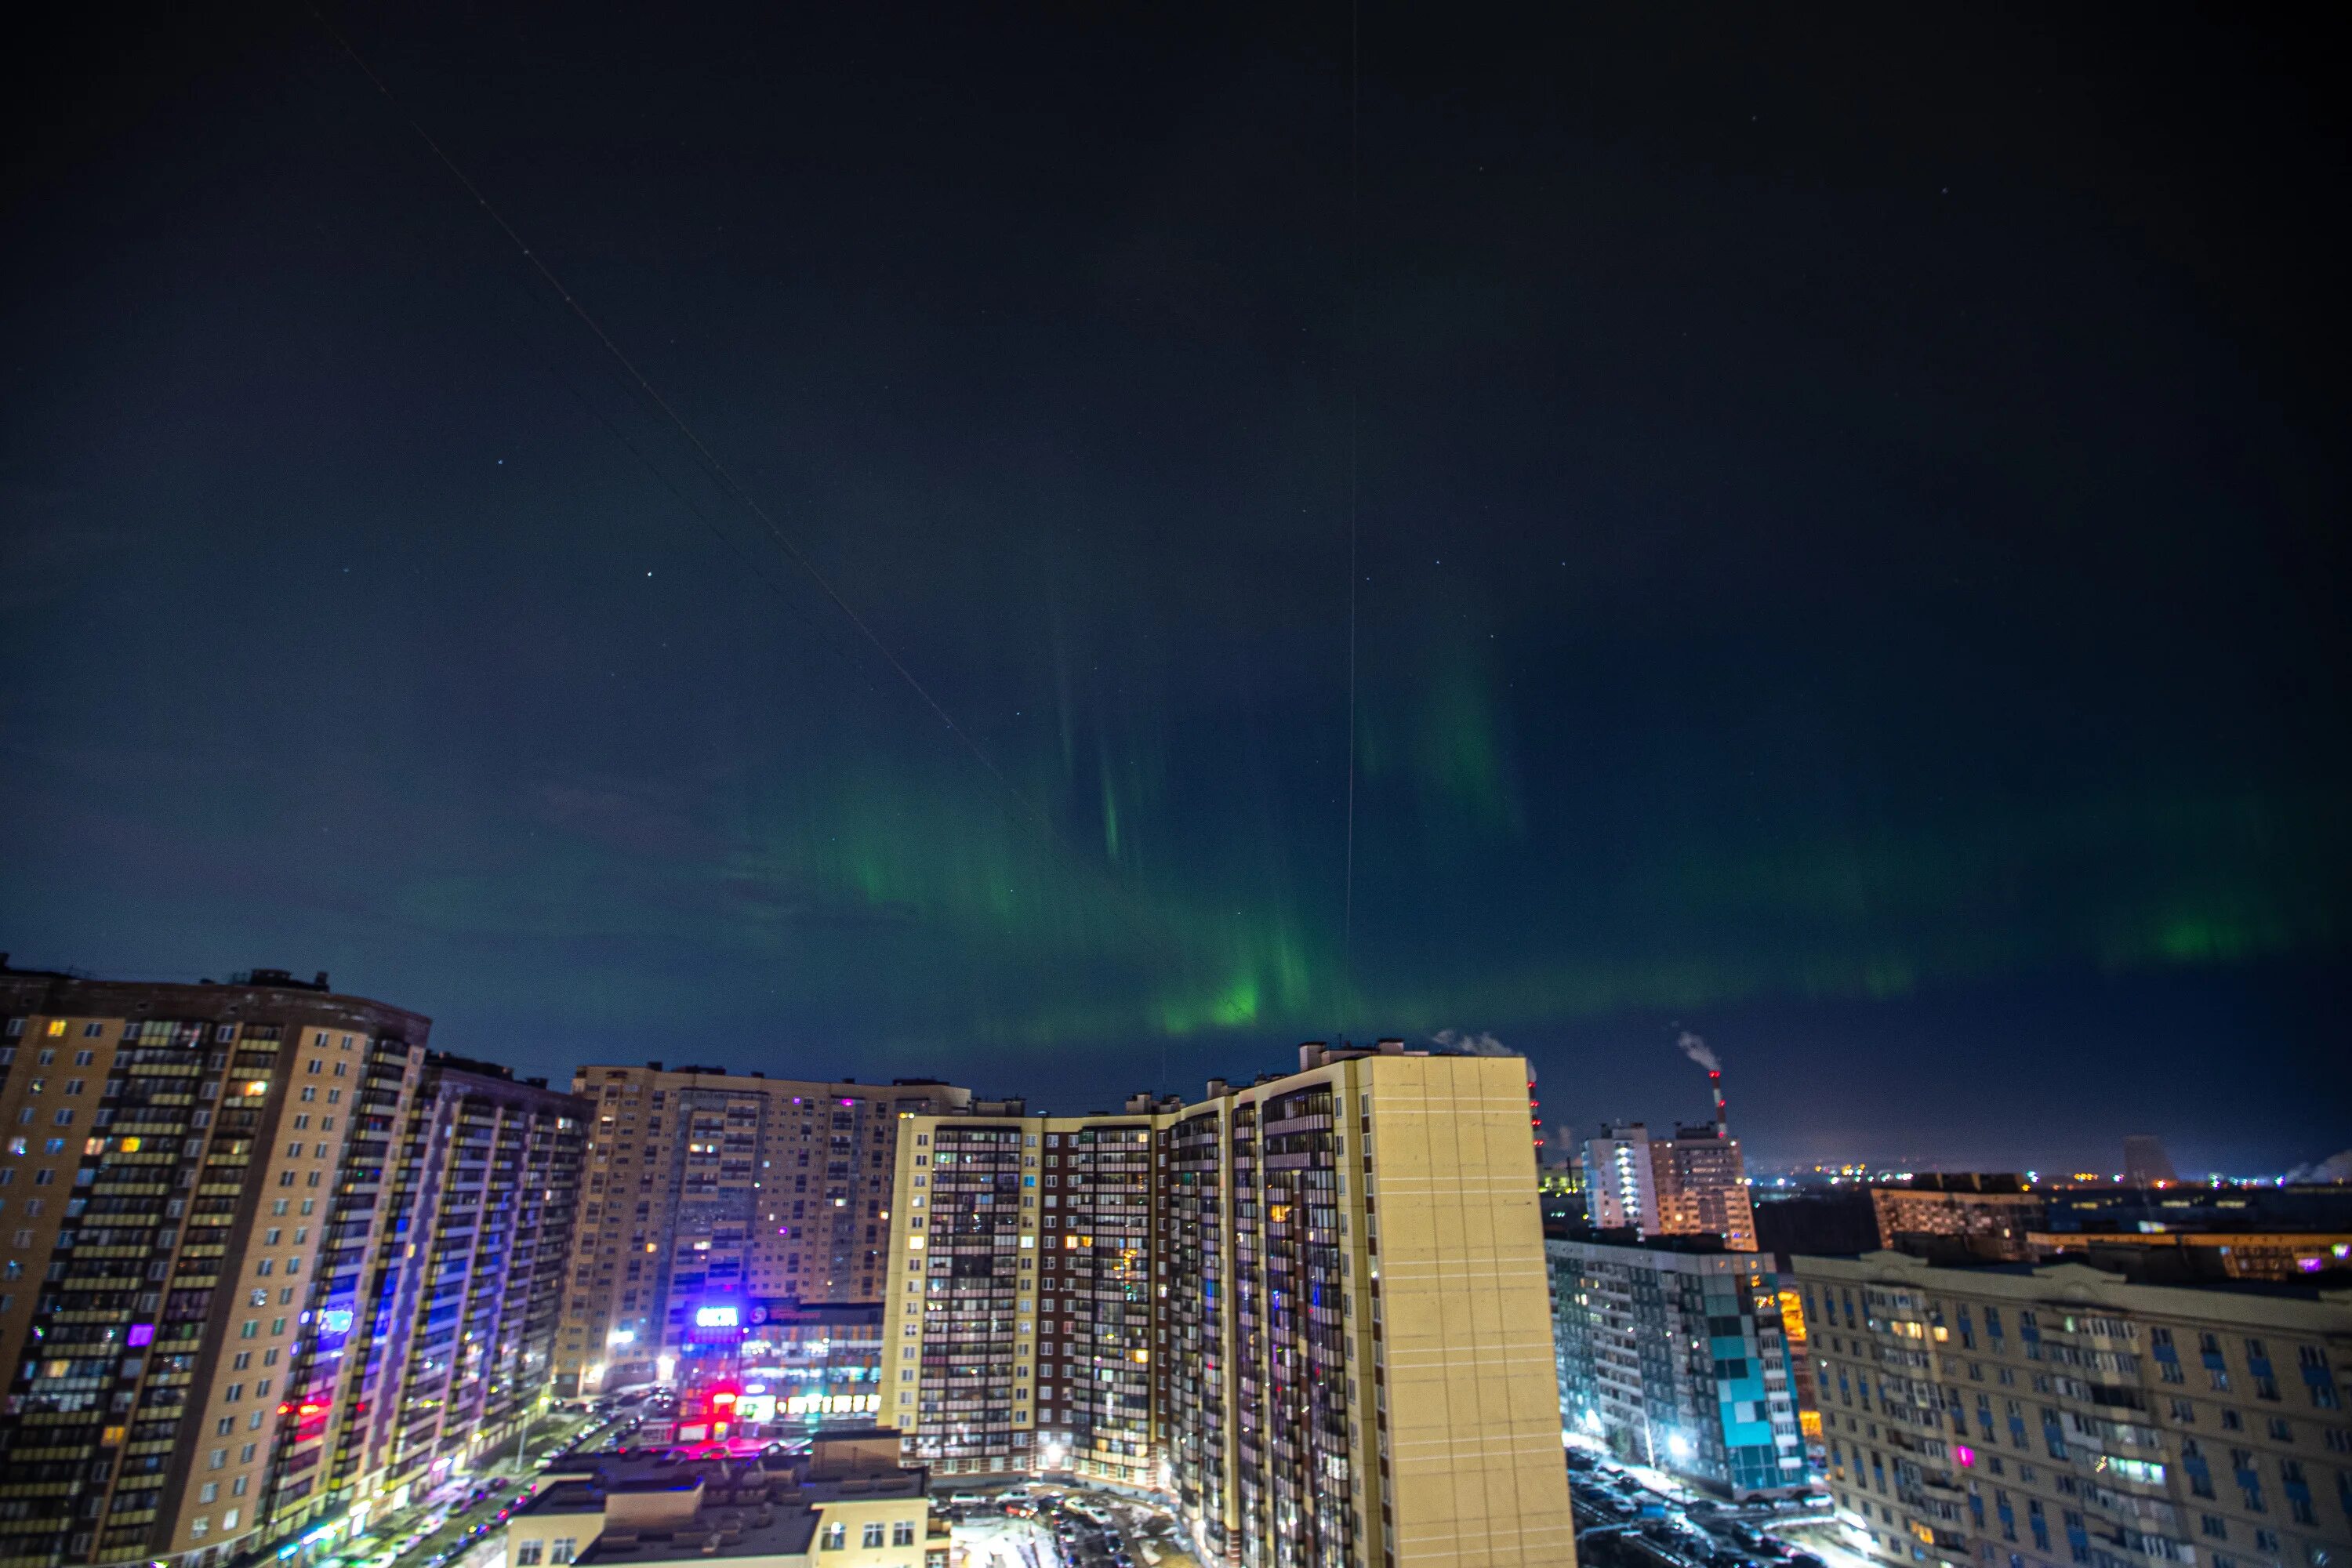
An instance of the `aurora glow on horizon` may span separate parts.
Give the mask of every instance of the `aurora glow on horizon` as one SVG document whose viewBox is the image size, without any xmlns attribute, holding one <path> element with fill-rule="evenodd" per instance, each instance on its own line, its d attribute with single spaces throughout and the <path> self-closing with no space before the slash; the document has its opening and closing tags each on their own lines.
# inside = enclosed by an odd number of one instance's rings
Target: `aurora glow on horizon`
<svg viewBox="0 0 2352 1568">
<path fill-rule="evenodd" d="M 227 40 L 168 21 L 108 98 L 52 98 L 43 163 L 16 187 L 6 322 L 23 366 L 5 420 L 0 940 L 20 961 L 183 976 L 279 963 L 434 1015 L 442 1045 L 557 1074 L 597 1058 L 947 1077 L 1055 1102 L 1274 1065 L 1301 1037 L 1491 1030 L 1538 1062 L 1552 1115 L 1699 1113 L 1670 1025 L 1688 1019 L 1717 1044 L 1753 1150 L 2009 1159 L 2156 1125 L 2184 1159 L 2311 1159 L 2352 1140 L 2336 1048 L 2352 909 L 2340 623 L 2343 391 L 2329 373 L 2343 312 L 2294 187 L 2320 178 L 2322 99 L 2261 78 L 2250 37 L 2199 21 L 2086 82 L 1989 16 L 1929 48 L 1901 16 L 1737 44 L 1636 17 L 1557 19 L 1560 37 L 1419 37 L 1368 11 L 1361 370 L 1350 377 L 1343 125 L 1329 37 L 1234 19 L 772 17 L 722 26 L 613 11 L 565 43 L 434 11 L 369 21 L 359 42 L 1010 780 L 1016 803 L 735 510 L 315 35 L 261 20 Z M 1352 387 L 1362 430 L 1353 963 L 1343 962 L 1348 421 Z M 2142 89 L 2190 59 L 2231 112 L 2189 119 Z M 2218 122 L 2267 173 L 2186 154 Z M 2124 139 L 2105 140 L 2044 94 L 2062 79 Z M 1535 60 L 1616 59 L 1570 91 Z M 936 117 L 946 80 L 976 88 L 951 132 Z M 1856 62 L 1906 60 L 1898 96 Z"/>
</svg>

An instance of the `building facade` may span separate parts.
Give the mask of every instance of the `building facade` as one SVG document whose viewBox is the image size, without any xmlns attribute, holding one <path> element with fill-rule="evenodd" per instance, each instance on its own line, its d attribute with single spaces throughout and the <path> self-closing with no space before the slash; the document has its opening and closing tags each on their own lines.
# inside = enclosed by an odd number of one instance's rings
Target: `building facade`
<svg viewBox="0 0 2352 1568">
<path fill-rule="evenodd" d="M 1594 1229 L 1630 1229 L 1644 1237 L 1714 1235 L 1736 1250 L 1756 1250 L 1756 1231 L 1740 1146 L 1721 1122 L 1679 1125 L 1672 1137 L 1653 1138 L 1645 1122 L 1603 1123 L 1599 1134 L 1581 1145 L 1587 1220 Z"/>
<path fill-rule="evenodd" d="M 0 1347 L 13 1377 L 0 1424 L 0 1454 L 16 1494 L 0 1512 L 0 1563 L 204 1562 L 249 1550 L 316 1506 L 332 1422 L 300 1399 L 321 1348 L 310 1311 L 324 1284 L 351 1276 L 377 1246 L 380 1215 L 341 1206 L 344 1193 L 371 1184 L 424 1060 L 428 1019 L 268 970 L 220 985 L 117 983 L 0 970 L 6 1040 L 0 1047 L 1 1203 Z"/>
<path fill-rule="evenodd" d="M 1642 1235 L 1657 1231 L 1658 1202 L 1647 1126 L 1643 1123 L 1604 1123 L 1598 1136 L 1585 1141 L 1582 1146 L 1586 1206 L 1590 1222 L 1595 1229 L 1632 1229 Z"/>
<path fill-rule="evenodd" d="M 1807 1487 L 1809 1475 L 1790 1363 L 1790 1339 L 1803 1340 L 1802 1321 L 1786 1322 L 1777 1278 L 1754 1254 L 1554 1237 L 1544 1243 L 1551 1277 L 1561 1425 L 1601 1439 L 1625 1458 L 1674 1472 L 1739 1500 L 1790 1494 Z"/>
<path fill-rule="evenodd" d="M 1204 1560 L 1258 1565 L 1573 1563 L 1573 1542 L 1554 1403 L 1547 1391 L 1549 1341 L 1524 1063 L 1515 1058 L 1431 1057 L 1390 1042 L 1361 1052 L 1301 1047 L 1301 1070 L 1238 1089 L 1215 1081 L 1200 1103 L 1139 1097 L 1117 1116 L 915 1118 L 901 1141 L 885 1326 L 884 1406 L 919 1459 L 949 1475 L 1067 1473 L 1167 1498 Z"/>
<path fill-rule="evenodd" d="M 870 1426 L 880 1417 L 881 1302 L 803 1303 L 787 1299 L 768 1301 L 756 1307 L 740 1350 L 738 1419 L 773 1434 L 793 1435 L 826 1426 Z"/>
<path fill-rule="evenodd" d="M 364 1512 L 400 1506 L 511 1436 L 535 1414 L 550 1390 L 587 1126 L 587 1103 L 494 1065 L 429 1054 L 390 1141 L 378 1192 L 348 1194 L 343 1213 L 353 1216 L 371 1200 L 383 1209 L 375 1251 L 361 1268 L 333 1270 L 316 1310 L 320 1343 L 297 1408 L 320 1404 L 338 1430 L 325 1472 L 328 1502 L 349 1501 Z"/>
<path fill-rule="evenodd" d="M 1870 1190 L 1881 1247 L 1925 1251 L 1935 1247 L 1990 1261 L 2025 1261 L 2031 1258 L 2030 1234 L 2042 1226 L 2046 1196 L 2022 1177 L 1996 1173 L 1919 1174 L 1900 1186 L 1874 1185 Z"/>
<path fill-rule="evenodd" d="M 1711 1235 L 1720 1237 L 1729 1249 L 1752 1252 L 1757 1249 L 1756 1229 L 1739 1142 L 1719 1124 L 1678 1125 L 1674 1138 L 1653 1140 L 1650 1145 L 1654 1194 L 1654 1221 L 1644 1229 L 1664 1236 Z"/>
<path fill-rule="evenodd" d="M 1794 1270 L 1811 1326 L 1834 1497 L 1851 1545 L 1883 1563 L 2039 1568 L 2075 1563 L 2114 1568 L 2164 1563 L 2225 1568 L 2326 1568 L 2352 1550 L 2352 1421 L 2347 1421 L 2345 1379 L 2352 1368 L 2352 1300 L 2340 1292 L 2273 1285 L 2156 1286 L 2083 1265 L 1945 1267 L 1883 1251 L 1857 1258 L 1797 1258 Z"/>
<path fill-rule="evenodd" d="M 883 1286 L 891 1180 L 902 1118 L 957 1113 L 971 1105 L 970 1091 L 916 1079 L 882 1086 L 773 1079 L 693 1066 L 667 1070 L 656 1062 L 639 1067 L 600 1066 L 579 1068 L 572 1088 L 595 1107 L 566 1309 L 557 1355 L 557 1388 L 568 1393 L 652 1381 L 709 1346 L 698 1314 L 741 1326 L 755 1300 L 876 1301 Z"/>
</svg>

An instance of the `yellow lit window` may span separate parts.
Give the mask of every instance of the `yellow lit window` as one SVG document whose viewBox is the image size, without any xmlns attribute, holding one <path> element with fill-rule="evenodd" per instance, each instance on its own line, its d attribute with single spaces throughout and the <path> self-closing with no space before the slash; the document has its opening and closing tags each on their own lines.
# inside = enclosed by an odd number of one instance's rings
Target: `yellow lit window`
<svg viewBox="0 0 2352 1568">
<path fill-rule="evenodd" d="M 61 1037 L 67 1033 L 67 1021 L 63 1019 L 52 1019 L 47 1022 L 46 1033 L 52 1037 Z"/>
</svg>

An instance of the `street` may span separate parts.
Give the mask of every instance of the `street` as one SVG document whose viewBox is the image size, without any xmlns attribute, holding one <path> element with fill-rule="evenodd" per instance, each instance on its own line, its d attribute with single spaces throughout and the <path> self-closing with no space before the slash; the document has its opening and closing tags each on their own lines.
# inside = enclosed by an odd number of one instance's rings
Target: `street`
<svg viewBox="0 0 2352 1568">
<path fill-rule="evenodd" d="M 1057 1568 L 1063 1561 L 1051 1530 L 1038 1521 L 978 1513 L 968 1522 L 952 1526 L 950 1568 Z"/>
<path fill-rule="evenodd" d="M 504 1552 L 500 1514 L 543 1469 L 543 1462 L 536 1458 L 583 1439 L 594 1443 L 613 1424 L 579 1412 L 541 1419 L 489 1454 L 481 1468 L 452 1479 L 402 1509 L 371 1520 L 365 1531 L 342 1545 L 340 1562 L 376 1568 L 496 1568 Z"/>
</svg>

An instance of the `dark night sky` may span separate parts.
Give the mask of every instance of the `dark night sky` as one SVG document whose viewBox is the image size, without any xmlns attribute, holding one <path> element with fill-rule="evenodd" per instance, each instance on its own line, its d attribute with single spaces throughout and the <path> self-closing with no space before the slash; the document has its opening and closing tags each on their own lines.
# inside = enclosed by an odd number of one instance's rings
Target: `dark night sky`
<svg viewBox="0 0 2352 1568">
<path fill-rule="evenodd" d="M 1721 1051 L 1751 1155 L 2114 1166 L 2125 1131 L 2161 1132 L 2185 1168 L 2272 1169 L 2352 1143 L 2347 1012 L 2344 135 L 2324 49 L 2173 11 L 1367 7 L 1358 246 L 1350 258 L 1346 10 L 761 8 L 420 6 L 338 14 L 375 68 L 1036 810 L 1019 806 L 725 494 L 299 5 L 224 32 L 105 12 L 16 60 L 0 341 L 0 940 L 19 961 L 178 978 L 278 963 L 433 1014 L 442 1045 L 561 1074 L 580 1059 L 702 1060 L 795 1074 L 934 1072 L 1065 1108 L 1279 1065 L 1300 1037 L 1489 1031 L 1538 1062 L 1550 1114 L 1696 1115 L 1705 1084 L 1671 1042 L 1687 1026 Z M 1354 984 L 1342 934 L 1350 388 L 1361 430 Z"/>
</svg>

